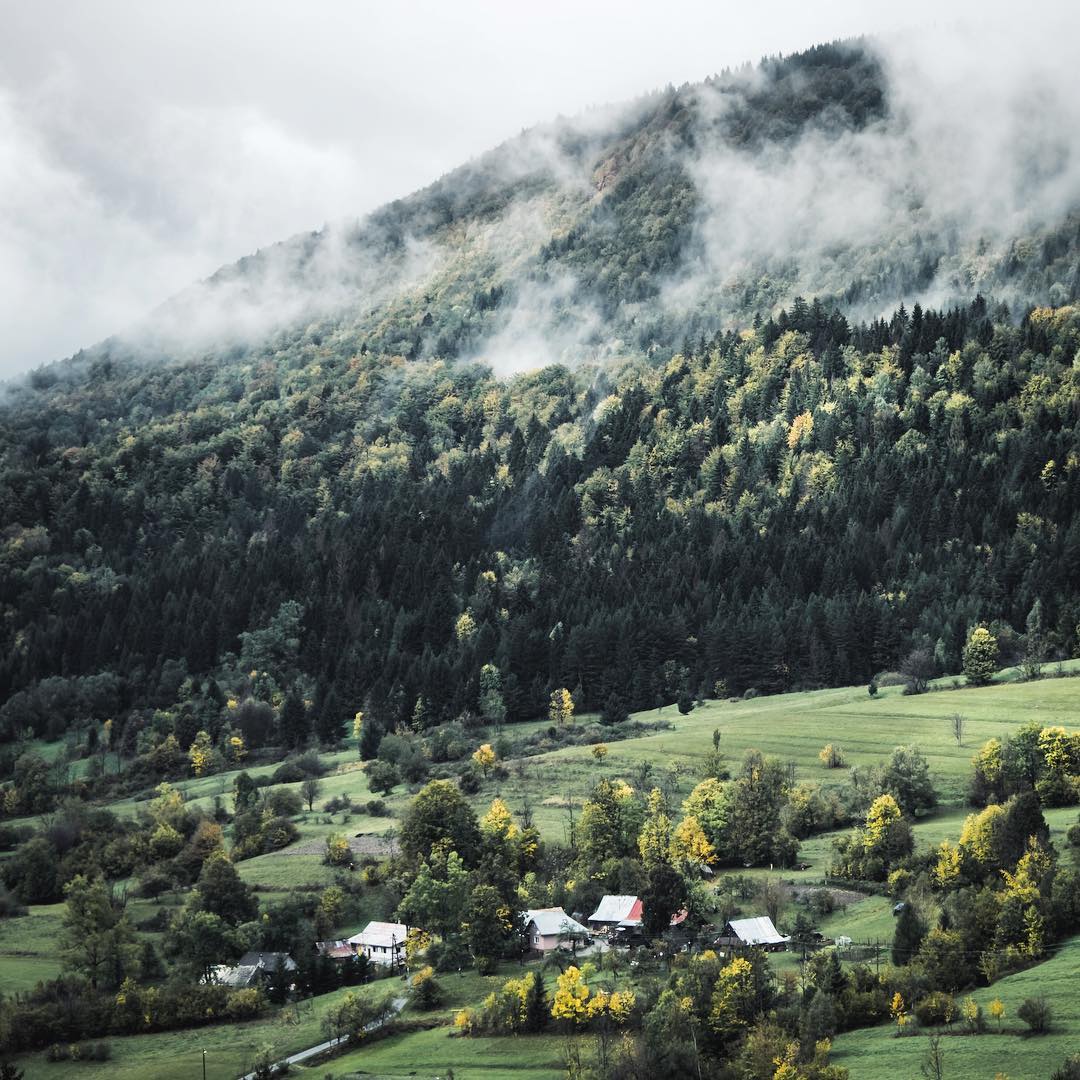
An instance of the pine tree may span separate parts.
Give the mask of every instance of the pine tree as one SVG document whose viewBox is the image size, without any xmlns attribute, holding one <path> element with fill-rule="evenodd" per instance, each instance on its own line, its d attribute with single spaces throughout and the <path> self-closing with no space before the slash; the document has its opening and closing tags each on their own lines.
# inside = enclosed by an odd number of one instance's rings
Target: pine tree
<svg viewBox="0 0 1080 1080">
<path fill-rule="evenodd" d="M 616 691 L 612 691 L 607 698 L 600 716 L 601 723 L 607 725 L 614 725 L 628 720 L 629 716 L 624 699 Z"/>
<path fill-rule="evenodd" d="M 279 739 L 282 745 L 290 749 L 298 748 L 306 741 L 309 730 L 309 718 L 308 711 L 303 700 L 295 690 L 291 690 L 286 696 L 279 712 Z"/>
<path fill-rule="evenodd" d="M 318 712 L 315 725 L 316 734 L 321 744 L 325 746 L 335 746 L 341 741 L 344 727 L 344 717 L 335 688 L 332 686 L 326 695 Z"/>
<path fill-rule="evenodd" d="M 360 759 L 364 761 L 370 761 L 377 757 L 379 744 L 384 733 L 380 725 L 370 716 L 365 716 L 362 727 L 359 748 Z"/>
<path fill-rule="evenodd" d="M 903 906 L 897 919 L 891 953 L 892 963 L 897 966 L 907 965 L 916 954 L 928 929 L 912 903 L 907 902 Z"/>
</svg>

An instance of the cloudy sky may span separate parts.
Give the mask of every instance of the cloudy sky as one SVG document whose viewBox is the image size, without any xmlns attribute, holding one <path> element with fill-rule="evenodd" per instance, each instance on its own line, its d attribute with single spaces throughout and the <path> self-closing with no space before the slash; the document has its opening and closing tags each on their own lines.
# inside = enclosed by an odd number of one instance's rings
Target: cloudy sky
<svg viewBox="0 0 1080 1080">
<path fill-rule="evenodd" d="M 55 0 L 0 0 L 0 378 L 69 354 L 125 326 L 185 285 L 262 246 L 336 218 L 357 215 L 416 188 L 533 123 L 671 83 L 693 81 L 728 66 L 842 36 L 917 29 L 926 35 L 994 14 L 994 4 L 921 0 L 871 7 L 862 0 L 833 2 L 680 0 L 648 4 L 547 0 L 541 5 L 478 0 L 395 3 L 261 0 L 62 3 Z"/>
</svg>

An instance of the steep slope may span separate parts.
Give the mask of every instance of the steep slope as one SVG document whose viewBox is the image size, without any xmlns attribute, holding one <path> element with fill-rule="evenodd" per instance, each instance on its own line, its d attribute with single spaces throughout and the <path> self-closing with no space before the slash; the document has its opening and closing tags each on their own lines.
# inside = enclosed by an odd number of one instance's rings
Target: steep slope
<svg viewBox="0 0 1080 1080">
<path fill-rule="evenodd" d="M 499 372 L 608 356 L 671 355 L 686 338 L 745 322 L 801 295 L 843 304 L 848 314 L 873 318 L 904 302 L 942 307 L 986 294 L 1009 303 L 1016 318 L 1031 304 L 1065 304 L 1078 292 L 1077 163 L 1068 136 L 1068 84 L 1030 87 L 1041 111 L 1027 114 L 1022 94 L 992 123 L 937 70 L 875 43 L 837 43 L 528 131 L 426 188 L 355 223 L 338 223 L 248 256 L 163 306 L 146 324 L 93 354 L 154 359 L 203 352 L 229 356 L 314 333 L 343 353 L 362 350 L 414 359 L 481 359 Z"/>
<path fill-rule="evenodd" d="M 1068 156 L 1042 168 L 1044 205 L 1001 216 L 1004 231 L 955 203 L 893 159 L 867 191 L 855 173 L 884 148 L 904 144 L 920 168 L 919 114 L 891 62 L 854 43 L 831 46 L 530 133 L 361 223 L 295 239 L 237 264 L 169 305 L 148 325 L 13 386 L 0 415 L 0 728 L 3 739 L 113 716 L 123 753 L 240 727 L 254 747 L 274 737 L 262 709 L 233 710 L 227 699 L 278 703 L 289 688 L 313 701 L 312 722 L 329 739 L 363 706 L 370 731 L 485 716 L 536 717 L 559 685 L 578 690 L 579 706 L 619 712 L 725 686 L 729 692 L 849 684 L 896 665 L 914 647 L 928 650 L 940 670 L 956 670 L 967 629 L 990 621 L 1006 656 L 1034 643 L 1046 656 L 1072 654 L 1080 615 L 1080 367 L 1080 309 L 1064 302 L 1076 292 L 1079 225 L 1050 194 L 1072 167 Z M 941 307 L 904 306 L 873 320 L 886 296 L 969 294 L 988 285 L 996 295 Z M 499 378 L 562 356 L 589 361 Z M 753 219 L 765 200 L 779 212 Z M 834 211 L 848 197 L 851 221 Z"/>
</svg>

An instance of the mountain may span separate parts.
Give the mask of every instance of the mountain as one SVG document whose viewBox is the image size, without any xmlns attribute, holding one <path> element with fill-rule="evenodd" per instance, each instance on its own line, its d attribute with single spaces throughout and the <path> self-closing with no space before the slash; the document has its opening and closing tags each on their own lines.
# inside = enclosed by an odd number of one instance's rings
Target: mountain
<svg viewBox="0 0 1080 1080">
<path fill-rule="evenodd" d="M 846 41 L 534 129 L 369 218 L 291 239 L 223 269 L 124 333 L 9 388 L 0 418 L 0 735 L 8 740 L 112 715 L 129 751 L 173 733 L 185 746 L 202 727 L 220 740 L 236 721 L 254 747 L 269 737 L 257 708 L 235 718 L 226 700 L 278 703 L 290 689 L 311 701 L 312 723 L 329 739 L 362 707 L 373 731 L 499 714 L 519 719 L 543 714 L 552 689 L 572 688 L 581 708 L 637 709 L 691 694 L 762 692 L 864 681 L 922 649 L 940 670 L 955 670 L 969 628 L 988 623 L 1006 652 L 1073 653 L 1080 619 L 1080 438 L 1080 231 L 1072 127 L 1019 112 L 987 128 L 962 109 L 950 116 L 929 73 L 873 43 Z M 1029 86 L 1054 116 L 1053 87 Z"/>
</svg>

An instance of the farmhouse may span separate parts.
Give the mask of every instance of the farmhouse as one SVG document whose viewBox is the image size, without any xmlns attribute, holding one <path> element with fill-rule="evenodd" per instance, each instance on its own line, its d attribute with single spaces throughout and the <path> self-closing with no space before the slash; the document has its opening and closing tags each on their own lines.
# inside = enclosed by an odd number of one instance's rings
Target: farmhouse
<svg viewBox="0 0 1080 1080">
<path fill-rule="evenodd" d="M 403 962 L 408 927 L 404 924 L 372 921 L 359 933 L 350 937 L 348 941 L 358 955 L 364 955 L 372 962 L 394 967 Z"/>
<path fill-rule="evenodd" d="M 212 981 L 222 985 L 238 988 L 261 987 L 270 983 L 279 969 L 287 973 L 291 973 L 297 970 L 297 964 L 287 952 L 265 952 L 249 951 L 240 958 L 236 965 L 219 965 L 212 970 Z"/>
<path fill-rule="evenodd" d="M 347 959 L 355 956 L 356 952 L 348 940 L 341 939 L 337 940 L 317 941 L 315 945 L 317 952 L 321 955 L 333 960 Z"/>
<path fill-rule="evenodd" d="M 721 934 L 714 943 L 719 946 L 736 947 L 760 947 L 770 952 L 784 951 L 790 938 L 779 934 L 769 916 L 759 916 L 752 918 L 733 920 L 726 923 Z"/>
<path fill-rule="evenodd" d="M 527 910 L 525 914 L 527 940 L 531 949 L 541 953 L 546 953 L 565 944 L 575 945 L 587 942 L 589 934 L 588 928 L 567 915 L 561 906 L 549 908 Z"/>
<path fill-rule="evenodd" d="M 627 895 L 604 895 L 596 910 L 587 920 L 590 930 L 609 930 L 619 927 L 640 927 L 642 920 L 642 902 L 637 896 Z"/>
</svg>

